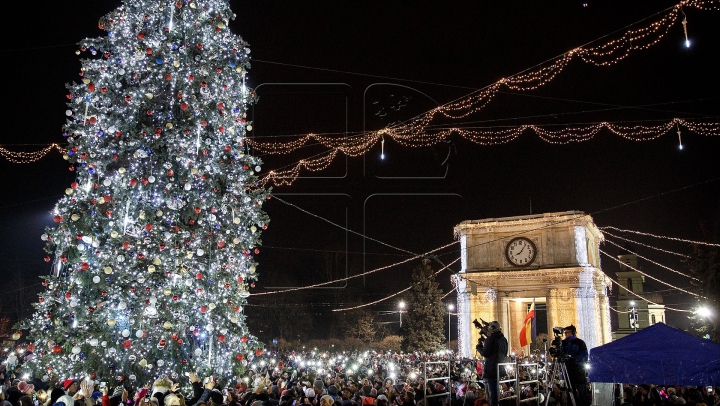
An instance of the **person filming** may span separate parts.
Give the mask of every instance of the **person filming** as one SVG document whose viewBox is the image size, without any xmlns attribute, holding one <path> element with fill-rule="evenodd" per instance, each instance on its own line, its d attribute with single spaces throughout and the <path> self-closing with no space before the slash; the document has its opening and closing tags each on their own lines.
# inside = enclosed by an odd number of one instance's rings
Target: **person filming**
<svg viewBox="0 0 720 406">
<path fill-rule="evenodd" d="M 569 379 L 575 392 L 575 397 L 577 406 L 586 406 L 590 405 L 585 366 L 588 360 L 588 351 L 586 343 L 581 339 L 576 336 L 577 331 L 575 325 L 571 325 L 564 328 L 564 334 L 565 338 L 562 341 L 562 352 L 565 356 L 565 363 Z"/>
<path fill-rule="evenodd" d="M 498 383 L 498 364 L 506 361 L 508 349 L 508 343 L 502 332 L 499 322 L 493 321 L 487 325 L 488 336 L 484 342 L 481 351 L 481 355 L 485 358 L 485 362 L 483 370 L 483 375 L 487 382 L 486 390 L 490 393 L 490 406 L 498 406 L 498 392 L 499 388 Z"/>
</svg>

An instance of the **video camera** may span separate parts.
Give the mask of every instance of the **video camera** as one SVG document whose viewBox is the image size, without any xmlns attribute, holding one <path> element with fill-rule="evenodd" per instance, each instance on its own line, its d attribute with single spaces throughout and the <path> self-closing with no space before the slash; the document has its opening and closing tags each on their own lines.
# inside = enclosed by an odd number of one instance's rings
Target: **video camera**
<svg viewBox="0 0 720 406">
<path fill-rule="evenodd" d="M 480 336 L 477 343 L 476 348 L 477 352 L 482 352 L 484 344 L 485 339 L 489 336 L 489 331 L 488 329 L 489 323 L 480 318 L 480 323 L 477 319 L 473 320 L 473 323 L 476 328 L 480 330 Z"/>
<path fill-rule="evenodd" d="M 555 327 L 552 329 L 554 336 L 554 338 L 551 343 L 551 347 L 547 350 L 553 358 L 557 358 L 563 361 L 571 357 L 564 353 L 562 347 L 562 336 L 564 331 L 564 327 Z"/>
</svg>

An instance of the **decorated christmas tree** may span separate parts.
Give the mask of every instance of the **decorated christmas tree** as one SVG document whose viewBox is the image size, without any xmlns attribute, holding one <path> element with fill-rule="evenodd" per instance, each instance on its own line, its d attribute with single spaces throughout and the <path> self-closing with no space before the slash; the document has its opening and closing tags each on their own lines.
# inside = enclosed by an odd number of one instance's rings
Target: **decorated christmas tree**
<svg viewBox="0 0 720 406">
<path fill-rule="evenodd" d="M 247 154 L 245 139 L 252 127 L 246 120 L 246 106 L 255 95 L 244 85 L 250 50 L 240 37 L 230 32 L 228 25 L 234 16 L 226 0 L 124 0 L 121 6 L 101 19 L 98 26 L 108 35 L 79 42 L 78 54 L 85 55 L 78 82 L 67 85 L 68 118 L 63 130 L 69 147 L 65 157 L 76 178 L 56 205 L 54 219 L 59 224 L 42 235 L 54 260 L 51 274 L 44 279 L 45 291 L 40 295 L 35 314 L 20 327 L 28 330 L 29 348 L 36 357 L 24 365 L 38 378 L 61 379 L 96 373 L 115 384 L 165 375 L 175 379 L 187 371 L 198 371 L 228 379 L 242 371 L 244 365 L 262 352 L 261 345 L 247 330 L 242 309 L 257 274 L 253 255 L 257 254 L 260 231 L 267 227 L 268 219 L 261 207 L 269 192 L 257 186 L 256 173 L 261 170 L 259 159 Z"/>
</svg>

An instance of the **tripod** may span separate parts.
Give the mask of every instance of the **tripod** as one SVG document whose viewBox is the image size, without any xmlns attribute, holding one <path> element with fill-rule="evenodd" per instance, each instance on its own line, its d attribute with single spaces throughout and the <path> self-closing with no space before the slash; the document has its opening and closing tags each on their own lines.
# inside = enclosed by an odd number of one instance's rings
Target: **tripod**
<svg viewBox="0 0 720 406">
<path fill-rule="evenodd" d="M 566 390 L 569 396 L 573 406 L 577 406 L 576 404 L 574 390 L 570 381 L 570 380 L 566 365 L 559 358 L 555 357 L 553 360 L 553 365 L 552 370 L 549 374 L 546 386 L 546 395 L 545 406 L 548 406 L 550 395 L 552 391 L 554 382 L 558 382 L 561 380 L 565 382 Z"/>
</svg>

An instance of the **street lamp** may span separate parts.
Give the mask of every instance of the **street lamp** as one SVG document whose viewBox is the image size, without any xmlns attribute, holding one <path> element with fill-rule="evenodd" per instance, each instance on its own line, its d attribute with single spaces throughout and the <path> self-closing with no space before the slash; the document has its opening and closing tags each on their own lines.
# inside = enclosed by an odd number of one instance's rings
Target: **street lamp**
<svg viewBox="0 0 720 406">
<path fill-rule="evenodd" d="M 405 303 L 404 301 L 400 301 L 398 305 L 398 306 L 400 310 L 398 311 L 399 315 L 400 328 L 402 328 L 402 314 L 403 310 L 405 307 Z"/>
<path fill-rule="evenodd" d="M 637 310 L 635 307 L 635 302 L 631 300 L 630 305 L 630 326 L 634 328 L 634 331 L 637 331 L 638 323 L 638 317 Z"/>
<path fill-rule="evenodd" d="M 448 311 L 448 350 L 452 349 L 451 348 L 450 343 L 451 339 L 450 334 L 451 336 L 451 317 L 452 311 L 456 307 L 451 303 L 447 305 Z"/>
</svg>

